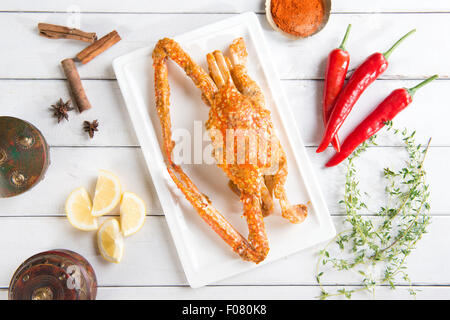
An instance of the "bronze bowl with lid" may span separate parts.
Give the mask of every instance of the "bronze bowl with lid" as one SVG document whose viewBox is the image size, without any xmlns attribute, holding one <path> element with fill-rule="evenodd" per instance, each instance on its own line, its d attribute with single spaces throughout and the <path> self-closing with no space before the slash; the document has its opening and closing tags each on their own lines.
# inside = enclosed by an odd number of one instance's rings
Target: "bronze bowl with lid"
<svg viewBox="0 0 450 320">
<path fill-rule="evenodd" d="M 77 253 L 69 250 L 58 249 L 54 250 L 42 252 L 31 257 L 24 261 L 15 272 L 10 283 L 8 296 L 9 300 L 95 300 L 97 292 L 97 282 L 95 273 L 91 265 L 84 257 Z"/>
<path fill-rule="evenodd" d="M 49 147 L 42 133 L 34 126 L 30 123 L 17 118 L 6 116 L 0 116 L 0 198 L 12 197 L 27 191 L 42 180 L 50 163 Z"/>
</svg>

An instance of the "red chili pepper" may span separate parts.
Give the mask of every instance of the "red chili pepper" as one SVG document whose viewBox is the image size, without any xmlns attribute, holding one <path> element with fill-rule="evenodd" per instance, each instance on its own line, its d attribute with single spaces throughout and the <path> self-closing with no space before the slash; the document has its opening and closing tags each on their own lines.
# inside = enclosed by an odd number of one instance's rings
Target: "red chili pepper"
<svg viewBox="0 0 450 320">
<path fill-rule="evenodd" d="M 415 92 L 421 87 L 437 78 L 439 75 L 434 75 L 411 89 L 400 88 L 395 90 L 380 103 L 377 108 L 354 129 L 345 140 L 341 147 L 341 151 L 333 156 L 326 164 L 327 167 L 331 167 L 337 165 L 349 156 L 358 146 L 385 126 L 386 122 L 391 121 L 397 114 L 408 106 L 412 102 L 412 98 Z"/>
<path fill-rule="evenodd" d="M 350 57 L 348 52 L 346 51 L 345 46 L 351 27 L 349 23 L 344 37 L 340 46 L 332 51 L 330 53 L 328 57 L 325 75 L 323 98 L 323 121 L 325 126 L 326 126 L 332 112 L 336 100 L 343 87 L 349 64 Z M 338 153 L 340 150 L 340 145 L 337 133 L 330 142 Z"/>
<path fill-rule="evenodd" d="M 414 29 L 400 39 L 387 51 L 384 54 L 380 53 L 375 53 L 368 57 L 354 72 L 345 86 L 342 90 L 337 99 L 333 110 L 329 120 L 322 140 L 316 152 L 319 153 L 325 150 L 342 125 L 344 121 L 361 95 L 368 86 L 380 76 L 388 67 L 388 58 L 394 49 L 406 38 L 416 30 Z"/>
</svg>

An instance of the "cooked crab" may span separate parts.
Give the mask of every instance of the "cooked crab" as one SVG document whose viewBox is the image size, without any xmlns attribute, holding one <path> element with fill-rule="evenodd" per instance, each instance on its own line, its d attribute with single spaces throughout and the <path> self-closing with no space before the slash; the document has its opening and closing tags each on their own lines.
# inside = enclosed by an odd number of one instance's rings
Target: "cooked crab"
<svg viewBox="0 0 450 320">
<path fill-rule="evenodd" d="M 177 186 L 199 214 L 230 247 L 245 260 L 259 263 L 265 259 L 269 251 L 269 247 L 263 217 L 273 212 L 273 197 L 279 201 L 283 217 L 294 223 L 302 223 L 307 215 L 307 207 L 303 205 L 291 205 L 288 200 L 284 186 L 288 173 L 286 156 L 274 131 L 270 111 L 265 108 L 265 100 L 261 89 L 248 75 L 246 66 L 247 52 L 243 38 L 235 39 L 229 47 L 230 59 L 217 50 L 207 55 L 209 74 L 192 60 L 190 56 L 173 39 L 163 38 L 157 44 L 152 55 L 154 68 L 156 105 L 161 124 L 168 172 Z M 167 59 L 171 59 L 181 67 L 201 91 L 203 100 L 210 108 L 206 127 L 211 137 L 214 154 L 218 166 L 223 170 L 230 180 L 229 186 L 240 196 L 249 231 L 248 240 L 241 235 L 197 188 L 181 167 L 172 161 L 172 151 L 175 144 L 172 139 L 169 103 L 170 90 L 168 80 Z M 256 136 L 257 144 L 250 143 L 251 138 Z M 244 137 L 239 145 L 238 138 L 243 133 Z M 239 155 L 243 140 L 244 152 Z M 230 138 L 229 132 L 235 133 Z"/>
</svg>

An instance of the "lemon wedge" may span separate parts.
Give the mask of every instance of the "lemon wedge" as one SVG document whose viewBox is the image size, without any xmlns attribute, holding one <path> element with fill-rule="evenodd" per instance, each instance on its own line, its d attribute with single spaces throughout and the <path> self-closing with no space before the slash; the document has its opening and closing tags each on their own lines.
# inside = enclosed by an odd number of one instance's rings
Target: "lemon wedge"
<svg viewBox="0 0 450 320">
<path fill-rule="evenodd" d="M 103 258 L 110 262 L 117 263 L 121 261 L 123 255 L 124 247 L 124 243 L 119 224 L 118 220 L 114 218 L 110 218 L 103 223 L 99 229 L 97 236 L 98 247 L 101 254 Z"/>
<path fill-rule="evenodd" d="M 129 236 L 135 233 L 141 229 L 144 223 L 146 214 L 146 207 L 144 201 L 135 194 L 130 192 L 123 192 L 120 208 L 120 224 L 122 232 L 124 236 Z"/>
<path fill-rule="evenodd" d="M 88 193 L 83 187 L 81 187 L 74 190 L 68 197 L 66 201 L 65 208 L 66 213 L 69 221 L 75 228 L 85 231 L 90 231 L 98 229 L 97 219 L 91 215 L 92 203 Z"/>
<path fill-rule="evenodd" d="M 105 170 L 100 170 L 93 201 L 92 215 L 96 217 L 104 215 L 109 213 L 116 207 L 120 200 L 121 196 L 121 185 L 119 179 L 112 173 Z"/>
</svg>

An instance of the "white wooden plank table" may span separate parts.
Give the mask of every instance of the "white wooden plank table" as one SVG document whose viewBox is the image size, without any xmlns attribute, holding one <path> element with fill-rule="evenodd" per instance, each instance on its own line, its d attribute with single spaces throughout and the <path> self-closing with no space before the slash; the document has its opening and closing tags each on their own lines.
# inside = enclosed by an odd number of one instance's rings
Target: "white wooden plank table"
<svg viewBox="0 0 450 320">
<path fill-rule="evenodd" d="M 295 42 L 287 40 L 271 30 L 265 21 L 263 0 L 124 1 L 116 0 L 102 1 L 2 0 L 0 4 L 0 115 L 14 116 L 30 121 L 42 130 L 50 145 L 52 162 L 45 179 L 30 192 L 14 198 L 0 200 L 0 299 L 6 299 L 9 281 L 16 267 L 26 258 L 40 251 L 55 248 L 66 248 L 82 253 L 93 265 L 99 280 L 99 299 L 210 299 L 312 299 L 320 293 L 313 276 L 318 246 L 257 269 L 200 289 L 191 289 L 187 284 L 149 175 L 111 67 L 112 59 L 165 36 L 173 36 L 242 12 L 252 11 L 258 14 L 283 84 L 337 228 L 342 227 L 343 213 L 338 204 L 344 184 L 342 167 L 324 170 L 323 165 L 333 151 L 329 150 L 319 156 L 314 152 L 323 131 L 319 107 L 325 57 L 338 44 L 348 22 L 354 25 L 347 47 L 351 53 L 351 69 L 373 51 L 383 51 L 408 30 L 417 27 L 417 33 L 409 39 L 391 56 L 389 69 L 365 94 L 343 128 L 343 136 L 395 87 L 409 87 L 428 76 L 438 72 L 440 78 L 416 95 L 414 104 L 395 119 L 395 126 L 416 128 L 419 141 L 426 142 L 429 136 L 433 138 L 426 165 L 432 192 L 431 200 L 433 220 L 430 229 L 409 259 L 409 268 L 413 286 L 420 289 L 418 299 L 448 299 L 450 295 L 450 275 L 447 271 L 450 264 L 450 207 L 447 184 L 450 179 L 448 160 L 450 156 L 450 132 L 447 118 L 450 114 L 450 3 L 446 0 L 378 0 L 374 1 L 334 0 L 332 14 L 326 28 L 317 35 L 307 40 Z M 82 184 L 93 190 L 97 171 L 102 168 L 117 172 L 126 188 L 141 195 L 149 206 L 149 216 L 142 231 L 127 240 L 123 262 L 116 266 L 102 260 L 95 247 L 94 234 L 80 232 L 72 228 L 64 217 L 64 201 L 69 192 Z M 116 28 L 123 38 L 121 42 L 79 70 L 93 109 L 81 115 L 72 114 L 69 122 L 57 125 L 47 108 L 61 96 L 69 97 L 59 62 L 79 51 L 85 44 L 68 40 L 51 40 L 37 36 L 37 22 L 64 24 L 77 20 L 84 31 L 96 31 L 100 36 Z M 379 146 L 370 149 L 359 164 L 363 188 L 373 194 L 381 194 L 373 168 L 392 165 L 402 151 L 397 142 L 381 137 Z M 390 299 L 408 298 L 407 283 L 402 283 L 395 292 L 382 287 L 375 297 Z M 334 274 L 325 281 L 327 286 L 354 286 L 359 283 L 347 275 Z M 81 129 L 82 120 L 100 119 L 100 130 L 92 141 Z M 376 205 L 381 198 L 374 196 L 368 202 Z M 363 293 L 355 298 L 369 299 L 373 297 Z"/>
</svg>

